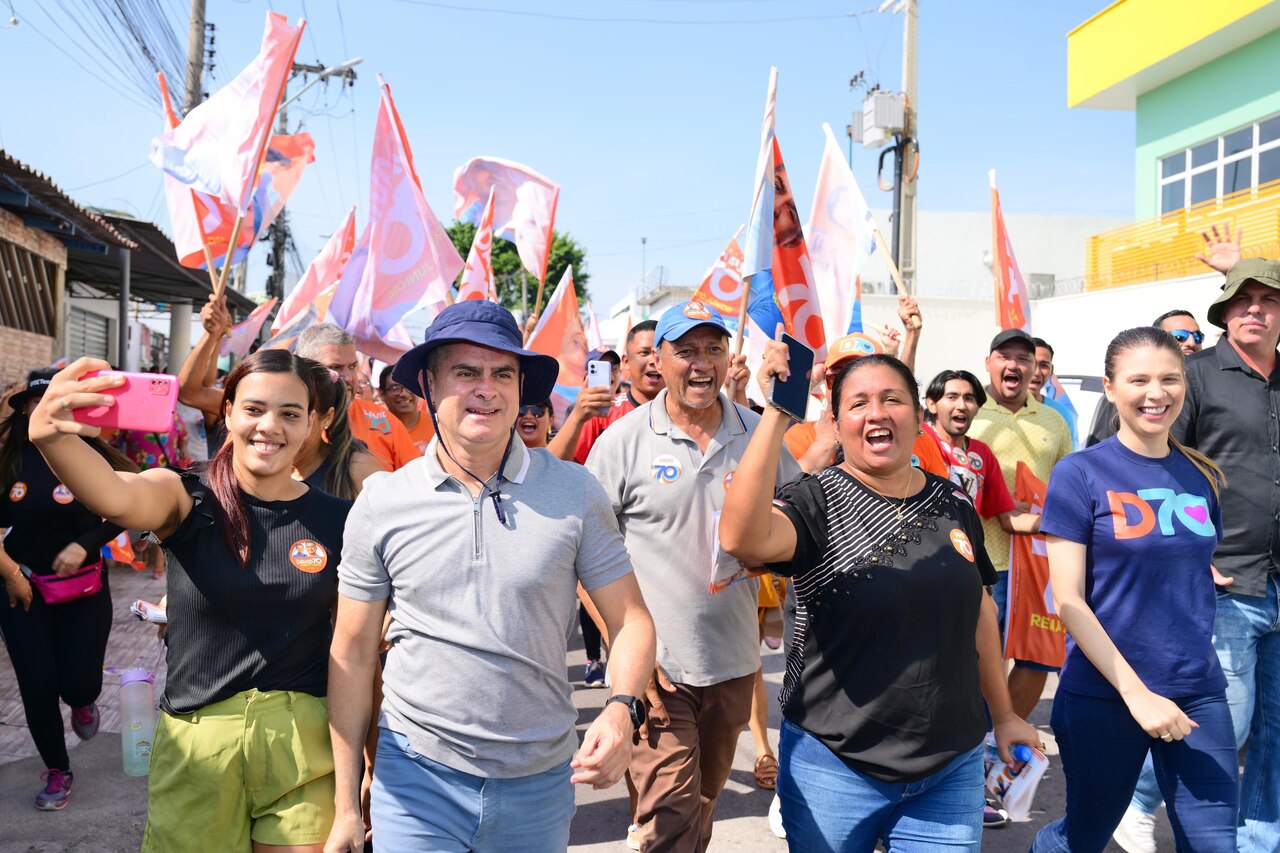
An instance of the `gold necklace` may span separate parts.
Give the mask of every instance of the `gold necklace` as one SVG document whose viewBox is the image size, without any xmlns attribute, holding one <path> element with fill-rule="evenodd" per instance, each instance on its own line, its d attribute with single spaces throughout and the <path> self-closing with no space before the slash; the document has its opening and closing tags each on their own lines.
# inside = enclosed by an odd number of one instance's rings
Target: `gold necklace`
<svg viewBox="0 0 1280 853">
<path fill-rule="evenodd" d="M 855 478 L 879 497 L 894 510 L 898 524 L 901 525 L 905 523 L 904 513 L 905 503 L 908 497 L 914 476 L 914 468 L 909 470 L 903 496 L 895 503 L 893 498 L 877 489 L 855 474 Z M 848 469 L 853 472 L 852 465 Z"/>
</svg>

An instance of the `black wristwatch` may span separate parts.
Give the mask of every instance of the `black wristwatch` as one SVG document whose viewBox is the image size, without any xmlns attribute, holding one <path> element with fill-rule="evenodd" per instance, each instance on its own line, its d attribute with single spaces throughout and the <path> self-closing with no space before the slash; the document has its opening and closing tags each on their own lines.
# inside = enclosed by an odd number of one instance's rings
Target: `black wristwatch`
<svg viewBox="0 0 1280 853">
<path fill-rule="evenodd" d="M 644 723 L 646 719 L 646 713 L 644 704 L 641 700 L 629 695 L 618 694 L 610 697 L 605 703 L 605 707 L 612 703 L 623 703 L 627 706 L 634 729 L 638 730 Z"/>
</svg>

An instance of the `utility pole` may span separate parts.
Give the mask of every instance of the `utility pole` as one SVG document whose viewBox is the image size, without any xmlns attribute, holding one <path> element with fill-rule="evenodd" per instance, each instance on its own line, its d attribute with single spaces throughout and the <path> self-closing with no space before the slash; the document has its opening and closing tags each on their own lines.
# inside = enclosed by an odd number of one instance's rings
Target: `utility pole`
<svg viewBox="0 0 1280 853">
<path fill-rule="evenodd" d="M 277 134 L 288 134 L 287 111 L 288 105 L 315 84 L 330 77 L 338 77 L 344 80 L 346 85 L 353 85 L 356 78 L 353 66 L 362 62 L 359 57 L 331 67 L 318 64 L 293 63 L 290 80 L 300 74 L 317 76 L 291 97 L 283 97 L 278 112 Z M 290 232 L 286 208 L 282 210 L 269 228 L 271 247 L 269 263 L 273 269 L 267 283 L 266 294 L 268 299 L 275 297 L 284 299 L 285 255 L 290 242 Z"/>
<path fill-rule="evenodd" d="M 202 102 L 202 84 L 205 53 L 205 33 L 206 29 L 205 0 L 192 0 L 191 6 L 187 65 L 185 83 L 185 91 L 184 116 Z"/>
<path fill-rule="evenodd" d="M 206 20 L 205 15 L 205 0 L 192 0 L 191 7 L 183 116 L 189 113 L 204 100 L 202 90 L 205 55 Z M 191 333 L 193 306 L 190 302 L 176 301 L 170 305 L 168 371 L 173 374 L 177 373 L 191 350 Z"/>
<path fill-rule="evenodd" d="M 894 233 L 894 255 L 901 274 L 911 293 L 915 290 L 913 281 L 916 268 L 916 165 L 918 161 L 918 148 L 916 136 L 918 127 L 917 72 L 917 46 L 918 0 L 905 0 L 904 15 L 904 39 L 902 84 L 905 97 L 904 132 L 897 145 L 896 160 L 896 191 L 899 196 Z"/>
</svg>

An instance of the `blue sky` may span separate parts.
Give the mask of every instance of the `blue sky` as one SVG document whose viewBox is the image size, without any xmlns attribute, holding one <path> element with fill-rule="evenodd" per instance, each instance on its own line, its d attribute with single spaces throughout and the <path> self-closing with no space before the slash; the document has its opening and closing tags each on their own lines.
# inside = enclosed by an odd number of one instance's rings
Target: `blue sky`
<svg viewBox="0 0 1280 853">
<path fill-rule="evenodd" d="M 216 79 L 227 80 L 254 55 L 267 9 L 310 20 L 297 61 L 330 63 L 363 56 L 354 90 L 316 87 L 291 107 L 292 130 L 300 119 L 316 139 L 317 159 L 290 204 L 296 241 L 307 263 L 352 203 L 363 227 L 376 97 L 375 75 L 381 72 L 392 86 L 428 200 L 442 221 L 452 219 L 452 173 L 472 155 L 496 155 L 524 162 L 563 185 L 557 224 L 586 247 L 592 295 L 601 317 L 641 276 L 641 237 L 648 238 L 645 264 L 666 267 L 668 281 L 695 284 L 748 213 L 769 65 L 780 66 L 776 128 L 801 211 L 807 216 L 822 145 L 821 122 L 830 122 L 839 138 L 863 95 L 848 88 L 857 71 L 891 91 L 900 87 L 902 16 L 875 13 L 872 0 L 481 0 L 268 0 L 208 0 L 208 19 L 217 24 Z M 922 0 L 919 27 L 920 209 L 983 210 L 988 206 L 986 170 L 997 167 L 1006 212 L 1132 216 L 1134 115 L 1066 107 L 1066 32 L 1104 7 L 1103 0 L 1028 3 L 1017 0 Z M 142 96 L 67 43 L 58 28 L 71 26 L 59 4 L 10 0 L 20 25 L 0 29 L 0 75 L 11 81 L 0 101 L 0 147 L 46 173 L 82 203 L 126 210 L 167 227 L 159 173 L 145 161 L 150 138 L 160 129 L 159 110 L 142 107 Z M 854 151 L 853 169 L 872 207 L 888 207 L 892 196 L 876 189 L 876 151 Z M 265 247 L 258 246 L 249 273 L 249 292 L 263 289 Z M 187 0 L 158 0 L 181 21 Z M 80 65 L 50 44 L 56 40 Z"/>
</svg>

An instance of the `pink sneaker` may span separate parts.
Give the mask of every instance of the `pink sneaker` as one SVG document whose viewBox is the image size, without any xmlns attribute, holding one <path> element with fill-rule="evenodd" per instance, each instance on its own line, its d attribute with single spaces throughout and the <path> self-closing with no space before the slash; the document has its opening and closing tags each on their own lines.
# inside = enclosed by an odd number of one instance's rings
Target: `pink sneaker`
<svg viewBox="0 0 1280 853">
<path fill-rule="evenodd" d="M 71 726 L 73 731 L 81 741 L 86 741 L 92 738 L 98 733 L 100 724 L 100 712 L 95 702 L 88 705 L 72 709 L 71 716 Z"/>
<path fill-rule="evenodd" d="M 41 779 L 47 783 L 45 789 L 37 794 L 35 800 L 35 807 L 40 810 L 60 810 L 66 807 L 73 780 L 72 772 L 51 768 L 41 774 Z"/>
</svg>

